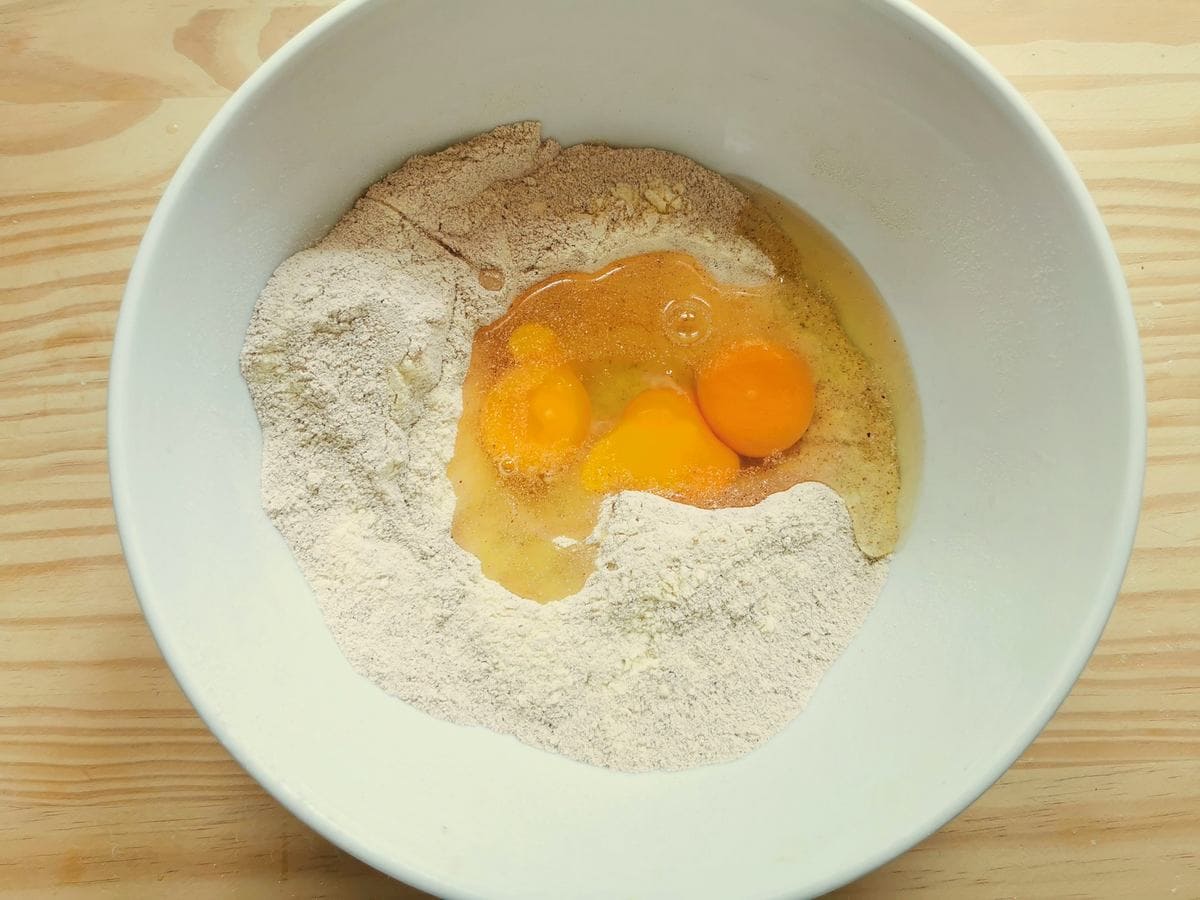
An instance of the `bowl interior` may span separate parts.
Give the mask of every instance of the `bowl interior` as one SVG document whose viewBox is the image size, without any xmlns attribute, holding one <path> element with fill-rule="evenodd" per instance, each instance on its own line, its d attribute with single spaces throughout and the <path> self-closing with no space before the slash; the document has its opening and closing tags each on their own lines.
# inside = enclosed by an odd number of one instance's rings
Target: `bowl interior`
<svg viewBox="0 0 1200 900">
<path fill-rule="evenodd" d="M 496 897 L 775 896 L 817 892 L 862 873 L 933 830 L 985 788 L 1034 736 L 1076 677 L 1106 618 L 1129 552 L 1140 484 L 1144 416 L 1137 348 L 1120 273 L 1095 212 L 1061 154 L 1022 105 L 954 40 L 913 10 L 883 2 L 653 3 L 388 3 L 349 2 L 272 60 L 222 112 L 179 172 L 152 223 L 130 282 L 114 352 L 110 432 L 114 492 L 125 549 L 146 614 L 181 684 L 216 733 L 276 797 L 349 850 L 391 873 L 440 893 Z M 915 515 L 874 614 L 801 717 L 760 750 L 736 763 L 677 773 L 630 776 L 587 767 L 482 730 L 446 725 L 389 698 L 353 673 L 338 652 L 293 561 L 259 505 L 260 432 L 236 363 L 255 296 L 278 262 L 321 235 L 368 184 L 410 155 L 522 117 L 539 119 L 558 140 L 656 146 L 682 152 L 721 172 L 750 177 L 799 204 L 834 232 L 858 257 L 888 300 L 910 353 L 923 412 L 925 450 Z"/>
</svg>

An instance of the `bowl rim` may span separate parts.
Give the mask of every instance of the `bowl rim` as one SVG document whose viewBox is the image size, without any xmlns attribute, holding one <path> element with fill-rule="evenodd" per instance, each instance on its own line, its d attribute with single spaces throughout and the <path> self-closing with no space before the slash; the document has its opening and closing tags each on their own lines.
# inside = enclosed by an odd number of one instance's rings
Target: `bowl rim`
<svg viewBox="0 0 1200 900">
<path fill-rule="evenodd" d="M 1124 550 L 1109 560 L 1102 590 L 1063 660 L 1040 705 L 1029 713 L 1024 726 L 997 752 L 985 776 L 963 787 L 955 799 L 939 811 L 913 824 L 893 842 L 812 886 L 819 895 L 856 880 L 901 855 L 955 818 L 991 787 L 1031 745 L 1070 692 L 1097 645 L 1116 602 L 1132 551 L 1140 510 L 1146 464 L 1147 422 L 1143 361 L 1131 299 L 1116 252 L 1093 198 L 1060 144 L 1023 96 L 972 46 L 910 0 L 856 0 L 861 6 L 889 16 L 897 25 L 925 35 L 932 47 L 959 59 L 965 74 L 999 106 L 1007 109 L 1034 142 L 1064 186 L 1086 226 L 1087 238 L 1103 261 L 1108 301 L 1114 305 L 1124 363 L 1126 396 L 1131 422 L 1127 451 L 1128 467 L 1119 493 L 1120 510 L 1113 527 L 1116 545 Z M 330 819 L 261 764 L 203 700 L 187 672 L 178 665 L 179 654 L 161 605 L 152 599 L 143 575 L 144 562 L 133 505 L 127 486 L 136 477 L 129 465 L 125 442 L 133 324 L 144 305 L 153 301 L 144 288 L 151 259 L 156 255 L 171 210 L 203 158 L 238 110 L 265 84 L 278 77 L 288 63 L 316 43 L 324 32 L 380 0 L 345 0 L 309 24 L 268 59 L 228 98 L 185 156 L 162 195 L 136 253 L 119 310 L 112 348 L 107 402 L 107 442 L 111 492 L 119 539 L 138 602 L 155 641 L 178 685 L 208 729 L 247 773 L 292 814 L 334 844 L 381 872 L 439 897 L 467 897 L 473 895 L 421 870 L 417 861 L 400 860 L 376 851 Z"/>
</svg>

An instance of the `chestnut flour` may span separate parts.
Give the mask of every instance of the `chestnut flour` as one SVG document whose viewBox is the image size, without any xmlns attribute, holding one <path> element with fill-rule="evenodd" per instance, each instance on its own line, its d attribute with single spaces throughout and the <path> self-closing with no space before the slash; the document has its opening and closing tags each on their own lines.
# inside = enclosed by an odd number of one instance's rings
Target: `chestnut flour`
<svg viewBox="0 0 1200 900">
<path fill-rule="evenodd" d="M 888 560 L 871 561 L 857 548 L 843 500 L 822 484 L 803 483 L 748 508 L 701 510 L 640 492 L 607 498 L 591 540 L 598 545 L 597 569 L 577 595 L 544 606 L 515 596 L 483 576 L 478 561 L 450 538 L 455 496 L 446 474 L 461 409 L 461 387 L 475 330 L 501 315 L 517 292 L 558 271 L 593 268 L 630 254 L 671 248 L 692 254 L 723 280 L 753 285 L 773 275 L 772 264 L 735 228 L 747 199 L 727 181 L 682 157 L 660 151 L 581 145 L 565 148 L 542 138 L 536 122 L 505 126 L 432 156 L 415 157 L 369 190 L 322 241 L 284 261 L 263 291 L 250 325 L 241 363 L 263 430 L 262 492 L 265 509 L 289 544 L 343 653 L 354 668 L 394 696 L 450 722 L 486 727 L 580 761 L 626 770 L 675 769 L 734 759 L 759 745 L 795 717 L 867 616 L 886 576 Z"/>
</svg>

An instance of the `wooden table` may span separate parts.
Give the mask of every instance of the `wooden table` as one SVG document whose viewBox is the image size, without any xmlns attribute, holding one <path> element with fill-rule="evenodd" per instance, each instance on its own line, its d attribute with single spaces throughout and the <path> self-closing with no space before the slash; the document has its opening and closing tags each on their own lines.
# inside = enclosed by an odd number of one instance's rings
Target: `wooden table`
<svg viewBox="0 0 1200 900">
<path fill-rule="evenodd" d="M 285 812 L 235 764 L 200 722 L 173 682 L 138 611 L 115 534 L 106 469 L 105 390 L 113 326 L 128 267 L 155 203 L 182 155 L 233 88 L 324 7 L 274 0 L 0 0 L 0 624 L 0 894 L 6 897 L 418 897 L 336 849 Z M 1116 612 L 1086 673 L 1047 730 L 1003 779 L 957 820 L 909 853 L 845 890 L 845 896 L 889 896 L 918 890 L 944 897 L 1200 897 L 1200 365 L 1200 0 L 928 0 L 927 7 L 983 51 L 1047 119 L 1086 178 L 1115 240 L 1133 294 L 1146 362 L 1150 408 L 1149 472 L 1137 547 Z"/>
</svg>

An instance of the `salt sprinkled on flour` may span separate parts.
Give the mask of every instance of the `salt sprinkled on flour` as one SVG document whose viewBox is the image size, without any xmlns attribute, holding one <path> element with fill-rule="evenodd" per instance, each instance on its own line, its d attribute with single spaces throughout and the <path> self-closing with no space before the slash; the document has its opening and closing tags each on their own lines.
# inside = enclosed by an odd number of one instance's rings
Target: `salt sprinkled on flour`
<svg viewBox="0 0 1200 900">
<path fill-rule="evenodd" d="M 417 157 L 369 189 L 323 241 L 283 262 L 263 291 L 247 335 L 242 365 L 263 429 L 263 499 L 266 510 L 290 545 L 343 652 L 354 668 L 392 694 L 445 720 L 481 725 L 586 762 L 628 770 L 675 769 L 736 758 L 760 744 L 800 712 L 823 674 L 861 626 L 885 579 L 887 560 L 871 561 L 856 546 L 844 502 L 822 484 L 800 484 L 749 508 L 702 510 L 647 494 L 625 493 L 606 499 L 592 540 L 598 543 L 597 569 L 577 595 L 544 606 L 515 596 L 482 575 L 479 562 L 450 538 L 455 496 L 446 474 L 461 409 L 461 387 L 475 330 L 501 316 L 516 293 L 557 271 L 591 269 L 630 254 L 671 248 L 692 254 L 723 280 L 751 284 L 772 276 L 772 264 L 735 229 L 747 199 L 721 178 L 677 154 L 544 142 L 536 122 L 498 128 L 433 156 Z"/>
</svg>

